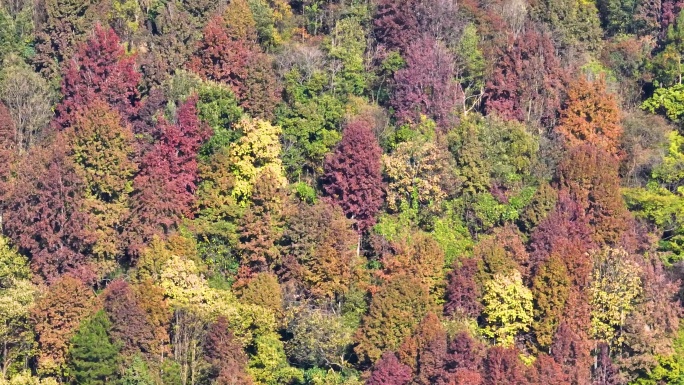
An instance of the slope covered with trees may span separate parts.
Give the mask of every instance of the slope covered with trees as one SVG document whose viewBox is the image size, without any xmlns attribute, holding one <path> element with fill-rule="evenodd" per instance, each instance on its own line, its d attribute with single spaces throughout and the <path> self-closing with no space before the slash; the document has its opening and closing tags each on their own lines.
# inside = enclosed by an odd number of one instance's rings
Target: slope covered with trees
<svg viewBox="0 0 684 385">
<path fill-rule="evenodd" d="M 0 385 L 74 384 L 169 385 L 505 385 L 639 385 L 684 384 L 684 166 L 684 0 L 8 0 L 0 5 Z"/>
</svg>

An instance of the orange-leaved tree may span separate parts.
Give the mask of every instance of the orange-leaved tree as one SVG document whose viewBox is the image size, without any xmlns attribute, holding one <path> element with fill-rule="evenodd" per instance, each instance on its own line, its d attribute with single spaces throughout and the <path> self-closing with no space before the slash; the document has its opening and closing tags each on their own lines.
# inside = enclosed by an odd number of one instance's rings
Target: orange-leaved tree
<svg viewBox="0 0 684 385">
<path fill-rule="evenodd" d="M 570 145 L 576 145 L 589 143 L 601 148 L 614 155 L 619 154 L 619 144 L 623 131 L 620 121 L 619 107 L 614 95 L 606 91 L 605 80 L 601 79 L 592 82 L 581 76 L 578 80 L 571 84 L 568 90 L 568 97 L 563 108 L 560 113 L 560 122 L 556 129 Z"/>
</svg>

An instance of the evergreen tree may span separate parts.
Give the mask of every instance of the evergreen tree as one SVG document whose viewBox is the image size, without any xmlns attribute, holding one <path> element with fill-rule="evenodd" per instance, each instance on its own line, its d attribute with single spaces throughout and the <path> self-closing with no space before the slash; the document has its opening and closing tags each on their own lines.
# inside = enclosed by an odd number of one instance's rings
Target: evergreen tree
<svg viewBox="0 0 684 385">
<path fill-rule="evenodd" d="M 106 384 L 115 380 L 117 369 L 119 347 L 111 341 L 109 334 L 111 324 L 104 311 L 100 310 L 92 317 L 84 321 L 71 340 L 71 346 L 69 351 L 70 357 L 69 365 L 72 370 L 73 378 L 78 385 L 93 385 Z"/>
</svg>

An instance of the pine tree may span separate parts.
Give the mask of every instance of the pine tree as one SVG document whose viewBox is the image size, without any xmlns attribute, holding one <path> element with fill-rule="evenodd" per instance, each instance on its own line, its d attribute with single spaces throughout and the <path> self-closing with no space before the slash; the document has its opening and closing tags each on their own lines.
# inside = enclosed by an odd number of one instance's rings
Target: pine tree
<svg viewBox="0 0 684 385">
<path fill-rule="evenodd" d="M 70 365 L 76 383 L 86 385 L 95 385 L 106 384 L 115 380 L 117 369 L 119 347 L 111 341 L 109 334 L 111 323 L 102 309 L 90 318 L 85 320 L 71 340 L 70 357 Z"/>
<path fill-rule="evenodd" d="M 154 385 L 155 383 L 150 372 L 147 364 L 139 355 L 135 355 L 129 365 L 122 374 L 120 381 L 120 385 Z"/>
<path fill-rule="evenodd" d="M 358 244 L 358 234 L 353 228 L 353 222 L 346 218 L 340 207 L 325 201 L 320 201 L 313 206 L 302 202 L 293 210 L 293 214 L 288 218 L 283 240 L 283 254 L 288 257 L 284 259 L 283 269 L 279 272 L 283 280 L 290 281 L 294 279 L 297 284 L 302 286 L 310 295 L 316 298 L 338 298 L 347 291 L 350 285 L 358 276 L 362 260 L 358 258 L 355 251 Z"/>
<path fill-rule="evenodd" d="M 36 37 L 35 41 L 36 55 L 32 60 L 43 76 L 50 78 L 54 77 L 59 71 L 59 65 L 72 57 L 77 45 L 92 27 L 93 21 L 92 2 L 79 0 L 45 0 L 35 4 L 36 9 L 40 9 L 44 15 L 34 20 L 41 20 L 36 26 Z"/>
</svg>

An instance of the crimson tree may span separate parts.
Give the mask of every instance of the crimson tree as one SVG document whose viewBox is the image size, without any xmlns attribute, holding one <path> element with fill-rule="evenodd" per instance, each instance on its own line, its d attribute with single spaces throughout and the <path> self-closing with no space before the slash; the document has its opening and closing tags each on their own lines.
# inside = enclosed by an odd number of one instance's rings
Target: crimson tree
<svg viewBox="0 0 684 385">
<path fill-rule="evenodd" d="M 366 385 L 406 385 L 411 381 L 412 375 L 412 371 L 410 367 L 401 363 L 393 352 L 385 352 L 380 360 L 375 365 L 370 377 L 366 382 Z"/>
<path fill-rule="evenodd" d="M 400 122 L 419 122 L 422 114 L 434 119 L 444 130 L 451 128 L 457 121 L 454 110 L 464 96 L 459 84 L 455 79 L 455 66 L 451 55 L 442 43 L 432 38 L 427 37 L 418 40 L 410 44 L 405 54 L 406 67 L 397 71 L 394 76 L 396 88 L 390 102 Z"/>
<path fill-rule="evenodd" d="M 342 140 L 331 155 L 325 161 L 324 190 L 343 210 L 347 216 L 355 220 L 359 231 L 364 231 L 375 223 L 375 216 L 382 204 L 384 193 L 382 186 L 381 161 L 382 151 L 368 123 L 362 120 L 350 122 L 345 128 Z"/>
<path fill-rule="evenodd" d="M 137 88 L 141 75 L 136 71 L 134 57 L 126 55 L 124 48 L 121 46 L 119 38 L 111 28 L 106 28 L 97 24 L 90 39 L 79 45 L 78 49 L 74 56 L 62 70 L 62 88 L 63 100 L 56 108 L 57 117 L 55 121 L 57 127 L 64 128 L 72 125 L 75 114 L 83 107 L 96 98 L 100 98 L 121 114 L 123 118 L 129 118 L 135 114 L 138 106 L 140 96 Z"/>
<path fill-rule="evenodd" d="M 43 147 L 33 147 L 17 166 L 15 177 L 10 182 L 11 186 L 3 208 L 3 222 L 6 233 L 23 251 L 30 254 L 33 272 L 50 281 L 67 272 L 83 266 L 88 262 L 88 251 L 94 240 L 93 234 L 89 230 L 90 219 L 84 208 L 84 199 L 85 183 L 77 174 L 75 166 L 66 152 L 68 147 L 66 139 L 60 134 L 53 141 Z"/>
<path fill-rule="evenodd" d="M 197 118 L 196 97 L 191 97 L 180 105 L 177 112 L 176 123 L 171 123 L 160 117 L 159 128 L 160 138 L 143 157 L 140 171 L 133 181 L 134 192 L 131 197 L 132 205 L 132 217 L 128 226 L 130 244 L 129 248 L 134 254 L 155 235 L 165 235 L 177 228 L 183 217 L 192 217 L 195 199 L 194 192 L 197 187 L 198 178 L 197 163 L 197 154 L 202 144 L 208 137 L 210 130 Z"/>
<path fill-rule="evenodd" d="M 561 99 L 564 91 L 565 71 L 560 67 L 560 63 L 556 56 L 553 44 L 549 36 L 531 28 L 518 36 L 509 38 L 509 44 L 498 52 L 499 57 L 493 73 L 485 88 L 484 106 L 487 113 L 496 113 L 507 119 L 514 119 L 552 126 L 555 121 L 556 112 L 560 107 Z"/>
</svg>

